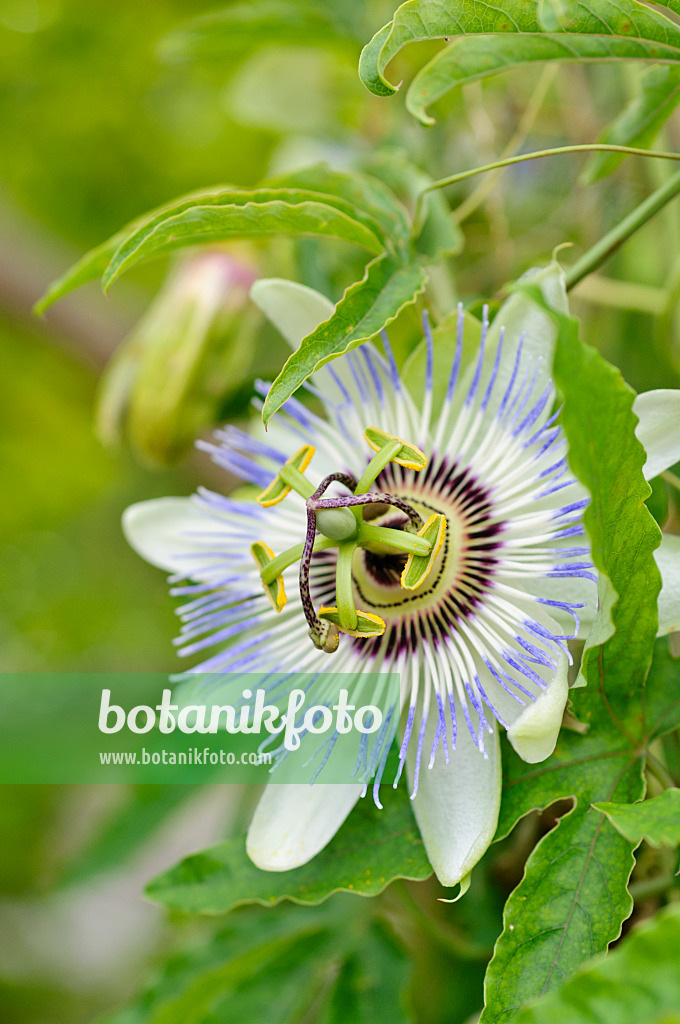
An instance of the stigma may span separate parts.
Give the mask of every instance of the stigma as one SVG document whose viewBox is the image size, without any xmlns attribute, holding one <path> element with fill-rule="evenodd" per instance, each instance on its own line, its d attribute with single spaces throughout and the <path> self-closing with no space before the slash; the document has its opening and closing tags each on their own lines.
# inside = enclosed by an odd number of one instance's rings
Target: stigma
<svg viewBox="0 0 680 1024">
<path fill-rule="evenodd" d="M 263 540 L 255 541 L 249 548 L 259 570 L 263 587 L 276 612 L 280 612 L 286 604 L 283 571 L 299 561 L 299 593 L 311 640 L 317 649 L 330 654 L 338 650 L 340 633 L 362 640 L 382 636 L 387 624 L 378 614 L 356 608 L 352 578 L 352 565 L 356 550 L 362 549 L 371 557 L 403 562 L 398 585 L 405 591 L 416 591 L 425 583 L 437 563 L 446 533 L 446 516 L 436 511 L 425 519 L 414 505 L 394 494 L 370 489 L 390 462 L 416 472 L 424 470 L 428 464 L 427 456 L 413 444 L 370 425 L 362 435 L 374 454 L 358 479 L 344 472 L 329 473 L 315 488 L 305 474 L 315 452 L 313 445 L 305 444 L 280 467 L 275 477 L 256 500 L 265 508 L 279 504 L 294 490 L 305 501 L 307 520 L 304 540 L 276 556 Z M 337 549 L 335 563 L 335 605 L 314 608 L 309 579 L 312 554 L 332 548 Z M 382 513 L 390 505 L 400 512 L 399 528 L 373 524 L 370 517 L 378 505 Z M 348 493 L 326 496 L 331 483 L 339 485 Z"/>
</svg>

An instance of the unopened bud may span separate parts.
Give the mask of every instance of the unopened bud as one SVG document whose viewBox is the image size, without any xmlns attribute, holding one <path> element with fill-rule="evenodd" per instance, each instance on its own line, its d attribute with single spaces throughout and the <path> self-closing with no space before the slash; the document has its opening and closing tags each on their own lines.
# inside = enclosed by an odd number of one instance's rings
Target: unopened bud
<svg viewBox="0 0 680 1024">
<path fill-rule="evenodd" d="M 181 455 L 201 431 L 215 424 L 226 397 L 246 374 L 252 359 L 254 333 L 260 318 L 257 310 L 248 302 L 249 289 L 258 275 L 252 264 L 223 249 L 213 249 L 185 257 L 176 266 L 140 322 L 116 352 L 102 379 L 97 415 L 97 431 L 103 443 L 117 443 L 124 434 L 142 462 L 164 465 Z"/>
</svg>

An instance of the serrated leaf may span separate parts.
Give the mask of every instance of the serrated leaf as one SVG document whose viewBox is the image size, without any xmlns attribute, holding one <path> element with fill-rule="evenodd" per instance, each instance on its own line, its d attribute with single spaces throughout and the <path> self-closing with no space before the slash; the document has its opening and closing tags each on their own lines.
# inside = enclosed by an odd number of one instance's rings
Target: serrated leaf
<svg viewBox="0 0 680 1024">
<path fill-rule="evenodd" d="M 503 835 L 523 813 L 571 795 L 576 807 L 536 846 L 527 863 L 524 878 L 506 904 L 503 930 L 486 976 L 486 1005 L 480 1024 L 505 1021 L 523 1003 L 553 989 L 588 957 L 603 950 L 618 934 L 633 905 L 626 887 L 633 864 L 632 847 L 602 815 L 596 820 L 589 804 L 600 801 L 632 802 L 642 798 L 644 753 L 668 707 L 657 703 L 655 675 L 647 677 L 657 626 L 656 604 L 661 580 L 652 554 L 661 536 L 644 503 L 650 490 L 642 475 L 645 454 L 634 433 L 633 393 L 616 370 L 593 349 L 579 343 L 576 320 L 553 313 L 559 330 L 554 366 L 555 381 L 564 398 L 563 424 L 570 444 L 570 464 L 577 477 L 590 489 L 592 500 L 585 517 L 596 565 L 607 575 L 618 598 L 611 611 L 616 631 L 606 643 L 587 652 L 584 666 L 589 686 L 572 692 L 575 714 L 589 726 L 586 736 L 563 730 L 553 756 L 538 766 L 527 766 L 514 755 L 505 758 L 506 780 L 498 835 Z M 663 650 L 656 664 L 666 700 L 677 701 L 680 679 L 669 686 Z M 523 289 L 545 308 L 545 301 L 535 287 Z"/>
<path fill-rule="evenodd" d="M 456 86 L 519 64 L 539 60 L 639 60 L 680 62 L 680 28 L 663 14 L 628 0 L 618 3 L 608 0 L 591 0 L 591 4 L 570 5 L 568 19 L 563 19 L 564 31 L 548 33 L 538 22 L 536 3 L 523 0 L 506 0 L 501 7 L 484 4 L 456 5 L 433 4 L 427 0 L 407 0 L 395 13 L 393 20 L 379 31 L 363 50 L 360 62 L 360 75 L 365 85 L 377 95 L 386 96 L 398 90 L 385 76 L 387 65 L 403 46 L 413 42 L 462 36 L 430 62 L 412 83 L 407 102 L 410 110 L 425 123 L 432 123 L 425 111 L 427 106 Z"/>
<path fill-rule="evenodd" d="M 670 788 L 658 796 L 644 802 L 631 804 L 623 804 L 604 802 L 594 804 L 595 809 L 604 813 L 620 834 L 631 842 L 637 843 L 645 839 L 651 846 L 674 845 L 680 844 L 680 789 Z"/>
<path fill-rule="evenodd" d="M 306 379 L 323 365 L 372 338 L 393 321 L 404 307 L 414 302 L 424 289 L 427 279 L 426 271 L 420 263 L 401 265 L 386 254 L 368 264 L 365 277 L 348 288 L 330 318 L 318 326 L 313 333 L 304 338 L 298 350 L 291 355 L 271 387 L 263 406 L 263 420 L 265 424 Z"/>
<path fill-rule="evenodd" d="M 401 789 L 386 798 L 384 809 L 379 810 L 367 799 L 357 806 L 331 843 L 308 864 L 287 872 L 265 872 L 255 867 L 246 855 L 244 838 L 235 839 L 188 858 L 150 883 L 146 892 L 150 898 L 169 907 L 191 913 L 218 914 L 244 903 L 276 904 L 282 900 L 311 904 L 320 903 L 334 892 L 343 891 L 364 895 L 376 895 L 396 878 L 424 879 L 432 872 L 406 796 Z"/>
<path fill-rule="evenodd" d="M 618 116 L 604 131 L 599 138 L 598 142 L 642 148 L 651 145 L 658 132 L 680 102 L 680 69 L 673 66 L 661 65 L 647 69 L 639 78 L 636 95 Z M 612 173 L 625 158 L 623 154 L 599 152 L 591 155 L 580 179 L 588 185 Z"/>
<path fill-rule="evenodd" d="M 676 904 L 636 928 L 615 951 L 584 969 L 536 1005 L 525 1009 L 513 1019 L 514 1024 L 640 1024 L 678 1024 L 680 1020 L 680 976 L 677 953 L 680 943 L 680 907 Z"/>
<path fill-rule="evenodd" d="M 348 172 L 335 170 L 322 163 L 270 179 L 269 187 L 278 188 L 284 187 L 303 189 L 334 196 L 349 204 L 358 220 L 364 213 L 370 217 L 369 227 L 376 231 L 375 224 L 381 228 L 381 240 L 391 247 L 400 242 L 403 249 L 410 239 L 410 223 L 405 209 L 392 190 L 376 178 L 356 171 Z"/>
<path fill-rule="evenodd" d="M 414 78 L 408 90 L 406 100 L 407 109 L 423 124 L 430 125 L 435 121 L 427 112 L 428 107 L 455 88 L 509 69 L 537 62 L 555 61 L 560 62 L 610 62 L 618 60 L 652 60 L 661 59 L 680 63 L 680 41 L 673 47 L 645 39 L 622 39 L 608 35 L 536 32 L 524 34 L 471 35 L 457 40 L 429 62 Z"/>
<path fill-rule="evenodd" d="M 103 275 L 102 283 L 105 291 L 126 270 L 141 260 L 187 246 L 227 240 L 240 237 L 263 237 L 277 234 L 329 236 L 356 243 L 375 253 L 381 253 L 384 247 L 378 235 L 358 219 L 353 208 L 342 200 L 303 189 L 260 189 L 252 191 L 228 191 L 197 201 L 180 202 L 147 221 L 120 244 Z"/>
</svg>

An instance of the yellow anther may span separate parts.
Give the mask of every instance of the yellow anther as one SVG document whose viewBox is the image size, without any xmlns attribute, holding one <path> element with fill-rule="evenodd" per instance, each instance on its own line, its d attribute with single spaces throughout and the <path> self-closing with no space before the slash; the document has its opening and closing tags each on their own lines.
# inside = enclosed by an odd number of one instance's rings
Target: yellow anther
<svg viewBox="0 0 680 1024">
<path fill-rule="evenodd" d="M 428 463 L 428 458 L 421 450 L 411 443 L 392 435 L 374 426 L 370 426 L 364 432 L 364 437 L 373 450 L 379 452 L 387 446 L 398 442 L 401 446 L 391 457 L 390 461 L 394 461 L 403 467 L 419 471 L 425 468 Z"/>
<path fill-rule="evenodd" d="M 359 610 L 356 611 L 357 619 L 356 628 L 352 629 L 347 628 L 341 624 L 338 608 L 334 607 L 321 607 L 318 611 L 319 617 L 324 621 L 330 622 L 342 632 L 354 637 L 365 638 L 382 635 L 386 629 L 384 620 L 376 615 Z"/>
<path fill-rule="evenodd" d="M 431 571 L 443 543 L 446 531 L 446 517 L 442 514 L 432 514 L 417 533 L 417 535 L 430 543 L 431 547 L 429 554 L 424 555 L 410 554 L 404 567 L 401 577 L 401 587 L 408 590 L 415 590 L 422 584 Z"/>
<path fill-rule="evenodd" d="M 292 456 L 287 460 L 269 485 L 256 499 L 259 504 L 265 507 L 269 507 L 277 504 L 287 496 L 291 489 L 294 489 L 306 499 L 314 492 L 315 488 L 303 475 L 315 452 L 315 447 L 311 445 L 304 445 Z"/>
<path fill-rule="evenodd" d="M 282 574 L 269 583 L 262 582 L 264 590 L 271 602 L 274 609 L 277 613 L 283 609 L 287 602 L 284 584 L 283 576 Z M 250 551 L 261 573 L 274 559 L 274 553 L 267 545 L 260 541 L 251 544 Z"/>
</svg>

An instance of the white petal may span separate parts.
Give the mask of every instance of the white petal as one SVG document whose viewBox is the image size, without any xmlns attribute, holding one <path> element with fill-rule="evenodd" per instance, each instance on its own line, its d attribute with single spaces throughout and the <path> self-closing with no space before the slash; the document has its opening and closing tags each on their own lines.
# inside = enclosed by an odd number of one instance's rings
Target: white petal
<svg viewBox="0 0 680 1024">
<path fill-rule="evenodd" d="M 640 420 L 634 432 L 647 451 L 647 461 L 644 467 L 644 474 L 647 479 L 652 478 L 680 461 L 680 390 L 650 390 L 637 396 L 633 404 L 633 410 Z"/>
<path fill-rule="evenodd" d="M 309 334 L 322 322 L 330 318 L 335 309 L 334 304 L 320 293 L 306 286 L 284 279 L 262 279 L 257 280 L 250 289 L 250 297 L 291 346 L 295 351 L 303 338 Z"/>
<path fill-rule="evenodd" d="M 167 497 L 138 503 L 126 508 L 122 518 L 123 532 L 129 544 L 142 557 L 153 565 L 170 572 L 186 572 L 189 564 L 187 557 L 205 550 L 207 546 L 194 534 L 201 530 L 215 531 L 215 519 L 209 516 L 188 497 Z"/>
<path fill-rule="evenodd" d="M 501 793 L 501 762 L 498 734 L 484 735 L 488 758 L 482 755 L 474 743 L 461 714 L 455 753 L 449 752 L 449 765 L 445 764 L 440 746 L 433 768 L 428 769 L 429 755 L 436 728 L 435 715 L 430 715 L 423 751 L 418 792 L 412 804 L 429 859 L 440 882 L 446 886 L 453 886 L 462 880 L 480 859 L 492 841 L 497 825 Z M 409 749 L 407 768 L 412 779 L 416 743 L 412 742 Z"/>
<path fill-rule="evenodd" d="M 554 751 L 561 725 L 568 695 L 567 664 L 566 658 L 561 658 L 558 663 L 558 667 L 546 688 L 533 703 L 529 704 L 509 727 L 507 733 L 509 740 L 520 757 L 528 763 L 535 763 L 545 760 Z"/>
<path fill-rule="evenodd" d="M 568 679 L 569 663 L 565 652 L 554 646 L 549 646 L 532 637 L 538 648 L 549 654 L 555 666 L 532 664 L 531 669 L 545 682 L 545 690 L 525 678 L 520 677 L 523 685 L 535 698 L 532 702 L 522 694 L 525 706 L 512 699 L 481 661 L 476 662 L 482 687 L 507 726 L 508 738 L 520 757 L 527 762 L 534 763 L 545 760 L 554 750 L 561 725 L 568 694 Z M 560 635 L 559 625 L 545 607 L 522 601 L 517 604 L 526 609 L 529 616 L 555 636 Z"/>
<path fill-rule="evenodd" d="M 658 635 L 665 635 L 671 632 L 680 631 L 680 536 L 663 534 L 660 547 L 653 553 L 662 577 L 662 588 L 659 598 L 659 626 Z"/>
<path fill-rule="evenodd" d="M 551 578 L 541 577 L 531 581 L 531 592 L 533 596 L 584 606 L 574 609 L 579 621 L 578 639 L 584 639 L 588 637 L 597 612 L 597 584 L 591 580 L 580 577 Z M 565 634 L 571 635 L 574 633 L 575 621 L 572 615 L 560 609 L 551 607 L 550 614 L 563 629 Z M 598 572 L 593 568 L 592 572 Z"/>
<path fill-rule="evenodd" d="M 248 855 L 257 867 L 270 871 L 286 871 L 305 864 L 324 848 L 337 832 L 358 800 L 363 787 L 357 784 L 271 784 L 267 785 L 256 809 L 247 835 L 246 846 Z"/>
</svg>

